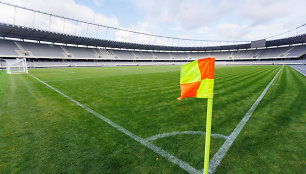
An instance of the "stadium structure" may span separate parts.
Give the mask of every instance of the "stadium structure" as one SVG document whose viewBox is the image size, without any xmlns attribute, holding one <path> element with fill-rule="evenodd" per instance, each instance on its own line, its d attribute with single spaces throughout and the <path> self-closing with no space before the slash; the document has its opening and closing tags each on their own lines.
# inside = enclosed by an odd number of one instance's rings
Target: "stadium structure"
<svg viewBox="0 0 306 174">
<path fill-rule="evenodd" d="M 0 23 L 0 57 L 5 59 L 18 58 L 26 58 L 28 62 L 28 67 L 46 67 L 89 66 L 142 65 L 171 64 L 179 64 L 205 57 L 215 57 L 218 64 L 305 64 L 306 44 L 306 34 L 302 32 L 306 28 L 305 24 L 283 33 L 273 37 L 268 38 L 255 41 L 219 41 L 197 40 L 177 38 L 155 35 L 133 31 L 76 20 L 42 12 L 6 3 L 1 4 L 16 9 L 21 9 L 33 14 L 32 26 L 24 26 L 16 24 L 17 19 L 15 12 L 12 23 Z M 45 15 L 50 21 L 46 29 L 35 27 L 35 15 Z M 52 18 L 63 20 L 63 32 L 52 31 Z M 65 33 L 65 24 L 76 23 L 76 33 Z M 116 32 L 125 32 L 129 34 L 129 38 L 121 40 L 115 38 Z M 78 26 L 84 25 L 87 31 L 82 31 L 77 34 Z M 95 28 L 93 33 L 89 37 L 90 27 Z M 109 36 L 111 32 L 112 29 L 113 35 Z M 101 37 L 97 36 L 101 33 Z M 290 35 L 290 37 L 284 37 Z"/>
</svg>

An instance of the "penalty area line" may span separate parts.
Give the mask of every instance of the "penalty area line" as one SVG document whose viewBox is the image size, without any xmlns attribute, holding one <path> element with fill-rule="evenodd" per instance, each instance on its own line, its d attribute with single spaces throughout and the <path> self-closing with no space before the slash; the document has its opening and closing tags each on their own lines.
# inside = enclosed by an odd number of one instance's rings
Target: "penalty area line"
<svg viewBox="0 0 306 174">
<path fill-rule="evenodd" d="M 69 100 L 87 111 L 92 114 L 101 119 L 105 122 L 119 131 L 123 133 L 141 144 L 155 152 L 174 164 L 176 164 L 189 173 L 199 173 L 199 171 L 194 168 L 187 163 L 179 159 L 173 155 L 159 147 L 158 147 L 144 139 L 140 137 L 129 131 L 123 127 L 113 122 L 109 119 L 96 112 L 90 108 L 84 105 L 70 97 L 48 84 L 34 76 L 30 74 L 28 74 L 32 77 L 45 85 Z"/>
<path fill-rule="evenodd" d="M 209 164 L 209 172 L 210 174 L 214 173 L 231 146 L 249 119 L 252 115 L 255 110 L 265 95 L 270 87 L 271 86 L 278 75 L 283 68 L 282 66 L 280 69 L 261 94 L 242 119 L 224 143 L 213 157 Z M 203 170 L 199 171 L 202 172 L 203 172 Z"/>
</svg>

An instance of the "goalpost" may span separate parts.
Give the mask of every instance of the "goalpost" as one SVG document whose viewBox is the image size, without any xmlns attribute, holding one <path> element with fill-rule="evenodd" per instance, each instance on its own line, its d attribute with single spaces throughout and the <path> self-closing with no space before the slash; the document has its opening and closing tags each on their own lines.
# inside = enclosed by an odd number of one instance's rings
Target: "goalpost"
<svg viewBox="0 0 306 174">
<path fill-rule="evenodd" d="M 6 63 L 6 68 L 7 74 L 21 74 L 28 73 L 27 65 L 26 62 L 26 58 L 18 58 L 14 59 L 5 59 Z"/>
</svg>

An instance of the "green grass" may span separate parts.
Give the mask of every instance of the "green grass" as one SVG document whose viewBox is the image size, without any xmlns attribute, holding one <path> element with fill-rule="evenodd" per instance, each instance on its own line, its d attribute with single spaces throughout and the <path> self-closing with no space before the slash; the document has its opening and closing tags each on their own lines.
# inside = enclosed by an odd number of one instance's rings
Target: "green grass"
<svg viewBox="0 0 306 174">
<path fill-rule="evenodd" d="M 28 75 L 10 75 L 7 82 L 7 88 L 0 106 L 0 173 L 186 173 L 185 171 L 135 141 L 86 111 Z M 106 117 L 142 138 L 152 137 L 156 134 L 190 130 L 195 131 L 205 131 L 206 99 L 188 98 L 181 101 L 175 99 L 180 96 L 179 81 L 179 66 L 165 66 L 143 67 L 76 68 L 46 69 L 33 69 L 30 73 L 81 103 Z M 266 95 L 218 168 L 216 173 L 305 173 L 305 127 L 306 109 L 304 104 L 306 84 L 305 77 L 289 67 L 285 67 L 280 74 L 275 83 L 280 84 L 271 87 Z M 216 66 L 215 93 L 213 115 L 212 132 L 224 135 L 229 135 L 281 67 L 277 66 Z M 198 135 L 178 135 L 151 141 L 156 145 L 169 152 L 197 169 L 203 168 L 204 136 Z M 224 142 L 223 138 L 212 138 L 211 157 L 217 151 Z M 4 87 L 0 76 L 0 89 Z"/>
<path fill-rule="evenodd" d="M 0 103 L 2 100 L 2 98 L 6 91 L 8 76 L 5 71 L 0 71 Z"/>
</svg>

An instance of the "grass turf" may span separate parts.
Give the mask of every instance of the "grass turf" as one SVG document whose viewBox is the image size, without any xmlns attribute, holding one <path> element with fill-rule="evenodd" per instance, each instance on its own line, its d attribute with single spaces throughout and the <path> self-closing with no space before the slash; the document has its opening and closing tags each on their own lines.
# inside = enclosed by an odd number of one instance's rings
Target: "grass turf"
<svg viewBox="0 0 306 174">
<path fill-rule="evenodd" d="M 0 107 L 0 173 L 98 173 L 186 173 L 182 169 L 159 156 L 58 94 L 28 75 L 10 75 L 8 81 L 8 87 Z M 36 69 L 29 72 L 54 87 L 139 136 L 145 138 L 158 134 L 186 130 L 205 131 L 206 99 L 187 98 L 181 101 L 176 100 L 180 93 L 179 85 L 179 66 L 157 66 L 152 67 L 73 68 L 53 69 Z M 243 130 L 219 167 L 216 173 L 240 173 L 244 172 L 257 173 L 264 171 L 266 173 L 289 173 L 287 171 L 300 171 L 305 170 L 305 161 L 303 157 L 306 150 L 302 143 L 293 143 L 305 140 L 305 107 L 302 103 L 305 98 L 305 78 L 291 68 L 285 66 L 277 81 L 278 85 L 272 86 L 262 102 Z M 212 132 L 225 135 L 229 135 L 280 68 L 279 66 L 216 66 L 216 72 Z M 178 135 L 155 140 L 153 143 L 188 163 L 197 169 L 203 168 L 204 135 Z M 212 138 L 211 157 L 217 151 L 225 140 L 218 138 Z M 265 142 L 269 140 L 273 141 L 273 145 Z M 279 149 L 286 152 L 279 155 Z M 292 124 L 286 124 L 289 118 Z"/>
<path fill-rule="evenodd" d="M 6 74 L 6 72 L 2 70 L 0 70 L 0 103 L 2 99 L 2 98 L 6 91 L 7 86 L 8 74 Z"/>
</svg>

